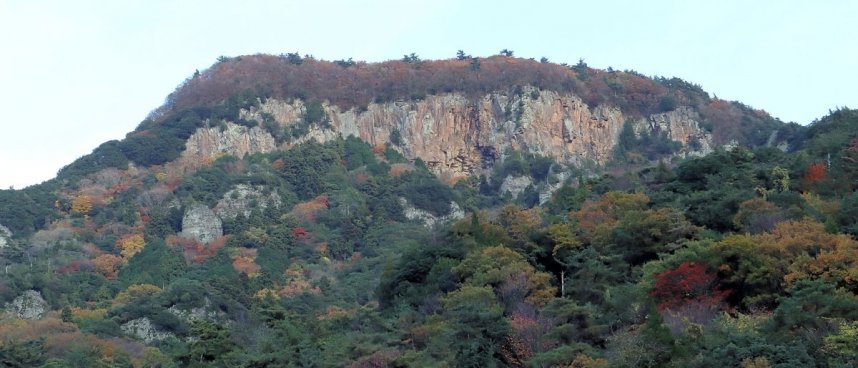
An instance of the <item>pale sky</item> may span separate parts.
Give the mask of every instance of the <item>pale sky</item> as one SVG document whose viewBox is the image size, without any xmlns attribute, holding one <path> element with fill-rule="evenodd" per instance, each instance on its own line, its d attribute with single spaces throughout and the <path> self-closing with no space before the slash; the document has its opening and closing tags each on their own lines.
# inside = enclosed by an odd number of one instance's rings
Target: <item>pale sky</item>
<svg viewBox="0 0 858 368">
<path fill-rule="evenodd" d="M 547 57 L 552 61 L 574 64 L 582 57 L 591 67 L 635 70 L 646 75 L 675 76 L 697 84 L 722 99 L 737 100 L 786 121 L 806 124 L 838 107 L 858 107 L 858 28 L 854 20 L 858 12 L 858 1 L 711 1 L 537 1 L 367 0 L 345 1 L 214 1 L 147 0 L 143 1 L 77 1 L 0 0 L 0 188 L 21 188 L 52 178 L 59 169 L 108 140 L 124 138 L 181 82 L 195 71 L 209 67 L 220 55 L 235 56 L 246 54 L 299 52 L 328 60 L 350 58 L 368 61 L 396 59 L 413 52 L 425 59 L 452 58 L 459 49 L 475 56 L 489 56 L 506 47 L 520 57 Z"/>
</svg>

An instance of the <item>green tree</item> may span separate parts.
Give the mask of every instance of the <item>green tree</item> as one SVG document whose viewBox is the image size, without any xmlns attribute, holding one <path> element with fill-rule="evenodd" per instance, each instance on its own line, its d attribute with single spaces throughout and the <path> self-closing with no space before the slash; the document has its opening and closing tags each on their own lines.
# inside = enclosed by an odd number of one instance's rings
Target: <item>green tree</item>
<svg viewBox="0 0 858 368">
<path fill-rule="evenodd" d="M 852 293 L 836 289 L 834 285 L 821 280 L 799 280 L 788 291 L 788 296 L 780 299 L 780 304 L 773 315 L 771 323 L 774 329 L 785 332 L 793 332 L 801 327 L 808 328 L 824 328 L 826 318 L 845 318 L 852 321 L 858 318 L 858 298 Z"/>
<path fill-rule="evenodd" d="M 470 63 L 469 66 L 470 70 L 473 71 L 477 71 L 481 69 L 481 65 L 478 58 L 472 58 Z"/>
<path fill-rule="evenodd" d="M 44 353 L 44 339 L 37 339 L 24 342 L 13 340 L 6 340 L 0 347 L 0 364 L 3 367 L 16 368 L 35 367 L 40 365 L 45 361 L 46 357 Z"/>
<path fill-rule="evenodd" d="M 464 367 L 496 367 L 500 365 L 499 350 L 509 330 L 509 325 L 503 317 L 503 310 L 490 287 L 464 286 L 458 290 L 450 293 L 443 298 L 446 316 L 455 323 L 453 335 L 451 339 L 457 366 Z"/>
<path fill-rule="evenodd" d="M 328 117 L 326 112 L 321 102 L 313 100 L 306 103 L 305 108 L 304 117 L 304 121 L 309 124 L 328 124 Z"/>
<path fill-rule="evenodd" d="M 842 200 L 839 211 L 837 212 L 836 219 L 839 226 L 842 231 L 852 235 L 858 238 L 858 191 L 851 194 Z"/>
<path fill-rule="evenodd" d="M 229 332 L 224 326 L 214 323 L 206 321 L 198 321 L 191 324 L 191 334 L 198 339 L 191 343 L 189 351 L 182 359 L 189 367 L 210 367 L 225 366 L 223 358 L 238 347 L 230 340 Z"/>
</svg>

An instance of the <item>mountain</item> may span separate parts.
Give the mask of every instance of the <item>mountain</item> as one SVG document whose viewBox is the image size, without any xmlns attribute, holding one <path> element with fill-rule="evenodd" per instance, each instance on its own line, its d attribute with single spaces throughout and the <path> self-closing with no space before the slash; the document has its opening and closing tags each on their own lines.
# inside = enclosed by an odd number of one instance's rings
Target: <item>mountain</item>
<svg viewBox="0 0 858 368">
<path fill-rule="evenodd" d="M 428 61 L 413 55 L 387 62 L 325 61 L 295 54 L 222 57 L 212 67 L 187 79 L 125 139 L 107 142 L 60 170 L 55 179 L 21 190 L 0 190 L 0 254 L 5 270 L 0 280 L 0 297 L 7 310 L 0 322 L 0 360 L 15 366 L 386 366 L 691 366 L 775 364 L 846 366 L 855 362 L 856 292 L 858 209 L 858 112 L 842 108 L 806 127 L 779 122 L 760 110 L 711 97 L 698 86 L 678 79 L 648 78 L 632 71 L 597 70 L 581 62 L 573 66 L 504 56 Z"/>
</svg>

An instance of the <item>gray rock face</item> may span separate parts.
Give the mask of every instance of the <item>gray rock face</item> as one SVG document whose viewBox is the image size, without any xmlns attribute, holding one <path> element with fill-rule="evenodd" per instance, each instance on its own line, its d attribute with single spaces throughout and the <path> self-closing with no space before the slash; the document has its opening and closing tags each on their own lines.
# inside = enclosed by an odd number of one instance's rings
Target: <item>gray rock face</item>
<svg viewBox="0 0 858 368">
<path fill-rule="evenodd" d="M 451 210 L 449 214 L 441 217 L 438 217 L 424 210 L 413 207 L 406 199 L 400 197 L 399 201 L 403 208 L 404 216 L 410 220 L 416 220 L 423 223 L 424 226 L 430 228 L 437 224 L 464 218 L 465 213 L 456 202 L 451 202 L 450 205 Z"/>
<path fill-rule="evenodd" d="M 10 230 L 4 226 L 0 224 L 0 248 L 4 248 L 9 246 L 11 244 L 11 240 L 12 234 Z"/>
<path fill-rule="evenodd" d="M 692 156 L 702 156 L 713 152 L 713 139 L 712 134 L 707 132 L 701 128 L 699 122 L 701 119 L 695 111 L 686 107 L 681 107 L 675 110 L 663 113 L 651 115 L 646 121 L 641 122 L 637 125 L 636 133 L 640 135 L 644 132 L 665 132 L 670 139 L 681 143 L 683 147 L 679 155 Z"/>
<path fill-rule="evenodd" d="M 625 114 L 618 108 L 605 105 L 589 106 L 580 98 L 569 94 L 524 87 L 522 95 L 512 95 L 505 92 L 495 92 L 476 98 L 455 94 L 431 95 L 420 101 L 402 101 L 380 104 L 370 103 L 365 110 L 351 109 L 343 111 L 337 106 L 323 105 L 330 120 L 330 129 L 314 126 L 305 136 L 294 139 L 290 144 L 312 139 L 322 142 L 352 135 L 374 145 L 388 142 L 393 131 L 397 131 L 403 143 L 395 148 L 409 159 L 421 158 L 433 172 L 444 178 L 459 178 L 483 172 L 508 149 L 525 151 L 555 158 L 558 163 L 575 166 L 590 162 L 602 164 L 610 161 L 626 120 L 633 117 Z M 671 112 L 636 119 L 636 132 L 665 132 L 670 139 L 681 142 L 684 146 L 682 153 L 704 152 L 712 146 L 712 136 L 699 127 L 697 113 L 686 107 Z M 258 107 L 243 112 L 242 118 L 264 122 L 263 113 L 270 114 L 279 125 L 286 126 L 302 121 L 305 108 L 300 100 L 288 101 L 269 99 Z"/>
<path fill-rule="evenodd" d="M 169 332 L 160 331 L 157 327 L 153 325 L 150 319 L 146 317 L 142 317 L 127 322 L 121 325 L 120 327 L 123 332 L 127 334 L 135 337 L 149 344 L 167 339 L 171 337 L 175 337 L 175 335 Z"/>
<path fill-rule="evenodd" d="M 501 193 L 510 193 L 513 198 L 517 198 L 525 189 L 533 183 L 532 177 L 528 176 L 521 176 L 515 177 L 508 175 L 504 180 L 501 185 L 500 190 Z"/>
<path fill-rule="evenodd" d="M 221 322 L 226 321 L 228 322 L 226 313 L 216 309 L 214 307 L 209 299 L 205 297 L 205 306 L 188 309 L 182 309 L 175 305 L 174 305 L 167 309 L 168 312 L 174 315 L 181 320 L 187 323 L 199 321 L 210 321 Z"/>
<path fill-rule="evenodd" d="M 200 204 L 192 204 L 186 210 L 182 222 L 182 236 L 194 238 L 202 243 L 206 244 L 223 235 L 222 222 L 220 218 L 210 209 L 204 205 Z"/>
<path fill-rule="evenodd" d="M 7 305 L 7 311 L 13 314 L 18 318 L 32 320 L 41 319 L 49 309 L 48 303 L 41 296 L 40 292 L 33 290 L 28 290 L 20 296 L 13 300 L 13 302 Z"/>
<path fill-rule="evenodd" d="M 281 198 L 277 193 L 273 191 L 267 195 L 263 192 L 264 186 L 252 186 L 244 184 L 238 184 L 234 188 L 227 192 L 214 208 L 214 212 L 222 218 L 233 219 L 239 215 L 249 216 L 255 206 L 261 210 L 266 208 L 270 205 L 275 207 L 279 207 L 281 203 Z"/>
<path fill-rule="evenodd" d="M 556 174 L 556 183 L 549 183 L 539 194 L 539 206 L 543 205 L 549 201 L 554 193 L 564 185 L 569 176 L 569 172 L 561 172 Z"/>
<path fill-rule="evenodd" d="M 200 128 L 186 141 L 186 149 L 182 155 L 182 159 L 191 160 L 197 160 L 201 158 L 215 159 L 221 155 L 226 154 L 242 157 L 248 154 L 270 152 L 276 149 L 276 143 L 274 137 L 260 127 L 247 128 L 227 121 L 223 130 L 217 127 L 205 128 Z"/>
</svg>

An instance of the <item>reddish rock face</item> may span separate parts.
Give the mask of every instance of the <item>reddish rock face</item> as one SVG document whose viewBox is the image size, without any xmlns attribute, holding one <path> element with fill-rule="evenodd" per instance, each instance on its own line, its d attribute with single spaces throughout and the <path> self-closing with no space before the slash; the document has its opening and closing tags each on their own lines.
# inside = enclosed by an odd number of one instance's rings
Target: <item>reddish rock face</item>
<svg viewBox="0 0 858 368">
<path fill-rule="evenodd" d="M 278 148 L 286 149 L 293 144 L 310 139 L 322 142 L 344 136 L 355 135 L 372 145 L 388 143 L 392 132 L 399 131 L 402 144 L 396 147 L 406 158 L 423 160 L 440 178 L 452 181 L 487 169 L 508 150 L 520 150 L 552 157 L 565 164 L 580 165 L 588 162 L 603 164 L 610 160 L 627 117 L 617 108 L 603 105 L 592 107 L 573 95 L 524 88 L 522 94 L 492 93 L 473 100 L 459 94 L 428 95 L 424 100 L 369 105 L 366 109 L 341 111 L 337 106 L 324 105 L 331 128 L 312 126 L 306 135 L 283 144 Z M 270 134 L 259 128 L 249 129 L 228 124 L 227 129 L 220 131 L 215 128 L 201 129 L 189 139 L 185 156 L 212 157 L 226 153 L 239 155 L 274 150 L 276 145 Z M 688 143 L 693 139 L 699 151 L 711 150 L 712 136 L 700 128 L 697 113 L 685 107 L 670 112 L 634 119 L 635 132 L 666 132 L 668 137 L 685 145 L 681 154 L 693 153 Z M 242 112 L 242 118 L 265 122 L 264 115 L 269 114 L 277 124 L 285 126 L 303 121 L 305 106 L 301 100 L 288 101 L 269 99 L 258 108 Z"/>
</svg>

